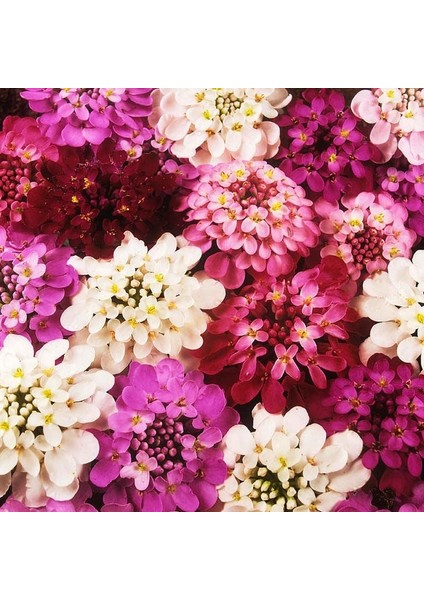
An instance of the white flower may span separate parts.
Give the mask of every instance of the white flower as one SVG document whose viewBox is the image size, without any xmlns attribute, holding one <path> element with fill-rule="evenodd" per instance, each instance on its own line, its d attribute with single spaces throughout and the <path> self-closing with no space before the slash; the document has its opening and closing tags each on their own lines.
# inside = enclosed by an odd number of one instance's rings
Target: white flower
<svg viewBox="0 0 424 600">
<path fill-rule="evenodd" d="M 216 164 L 234 159 L 247 160 L 259 160 L 270 158 L 276 154 L 281 140 L 277 123 L 263 120 L 275 118 L 280 110 L 290 102 L 291 97 L 284 88 L 266 88 L 208 89 L 157 89 L 152 94 L 154 102 L 153 111 L 149 119 L 150 125 L 156 128 L 158 136 L 172 141 L 172 151 L 176 156 L 189 159 L 192 164 Z"/>
<path fill-rule="evenodd" d="M 219 490 L 219 498 L 224 504 L 224 511 L 293 511 L 298 512 L 331 511 L 337 502 L 345 498 L 347 493 L 363 487 L 372 473 L 363 466 L 360 457 L 363 445 L 360 437 L 356 432 L 346 431 L 327 437 L 324 429 L 318 424 L 308 424 L 309 416 L 303 407 L 294 407 L 283 416 L 271 415 L 259 404 L 253 411 L 255 431 L 251 432 L 243 425 L 233 426 L 223 439 L 224 459 L 231 473 Z"/>
<path fill-rule="evenodd" d="M 55 340 L 47 343 L 36 353 L 26 338 L 11 334 L 6 337 L 0 353 L 0 496 L 5 494 L 11 484 L 14 497 L 30 506 L 39 506 L 45 503 L 47 497 L 64 500 L 71 499 L 78 489 L 79 482 L 78 477 L 83 465 L 93 460 L 98 454 L 98 442 L 92 434 L 79 428 L 84 424 L 88 427 L 98 427 L 99 417 L 105 427 L 105 418 L 115 409 L 106 392 L 114 385 L 114 377 L 108 373 L 97 369 L 88 370 L 96 352 L 89 346 L 75 346 L 69 350 L 69 341 Z M 16 377 L 16 370 L 22 371 Z"/>
<path fill-rule="evenodd" d="M 80 275 L 87 276 L 85 290 L 73 298 L 73 304 L 62 313 L 61 323 L 67 330 L 77 332 L 88 329 L 87 343 L 95 348 L 101 356 L 101 367 L 113 373 L 122 372 L 133 358 L 145 361 L 153 353 L 160 359 L 164 355 L 177 356 L 183 348 L 196 349 L 203 345 L 202 335 L 206 329 L 209 318 L 204 311 L 218 306 L 225 297 L 225 288 L 217 281 L 208 278 L 200 272 L 193 276 L 186 274 L 201 258 L 200 248 L 188 245 L 178 248 L 176 237 L 166 232 L 147 253 L 146 245 L 127 231 L 122 244 L 115 250 L 113 259 L 109 261 L 88 258 L 72 262 Z"/>
<path fill-rule="evenodd" d="M 396 355 L 403 361 L 424 369 L 424 250 L 417 250 L 411 260 L 404 258 L 396 258 L 389 263 L 387 272 L 377 273 L 365 280 L 363 286 L 364 294 L 355 300 L 355 305 L 361 317 L 367 317 L 376 322 L 371 329 L 369 339 L 365 341 L 360 350 L 360 357 L 365 364 L 370 352 L 380 352 L 389 356 Z"/>
</svg>

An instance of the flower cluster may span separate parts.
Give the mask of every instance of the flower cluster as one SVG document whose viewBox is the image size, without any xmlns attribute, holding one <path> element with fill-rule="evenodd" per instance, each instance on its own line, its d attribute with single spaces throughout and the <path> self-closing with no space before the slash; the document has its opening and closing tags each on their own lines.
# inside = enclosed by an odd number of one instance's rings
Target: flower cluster
<svg viewBox="0 0 424 600">
<path fill-rule="evenodd" d="M 163 355 L 177 356 L 182 348 L 195 349 L 202 345 L 202 334 L 206 329 L 209 316 L 201 309 L 212 309 L 222 301 L 225 295 L 225 288 L 215 280 L 188 275 L 187 271 L 199 261 L 201 253 L 197 247 L 187 246 L 177 249 L 177 240 L 170 234 L 164 234 L 149 251 L 142 241 L 127 232 L 124 242 L 114 250 L 113 260 L 96 260 L 91 257 L 73 258 L 71 262 L 80 275 L 87 275 L 88 279 L 82 290 L 73 300 L 73 304 L 64 311 L 61 318 L 62 325 L 70 331 L 80 331 L 86 328 L 88 333 L 87 344 L 97 348 L 101 355 L 101 366 L 113 373 L 118 373 L 125 369 L 133 357 L 142 361 Z"/>
<path fill-rule="evenodd" d="M 322 405 L 332 407 L 333 414 L 331 420 L 323 421 L 323 425 L 331 431 L 349 428 L 361 434 L 365 449 L 362 459 L 364 465 L 377 473 L 381 466 L 392 469 L 402 469 L 409 472 L 412 477 L 419 478 L 422 472 L 422 459 L 424 452 L 423 420 L 424 416 L 424 376 L 415 376 L 413 368 L 410 364 L 403 364 L 396 359 L 390 359 L 376 356 L 366 366 L 358 366 L 350 369 L 347 378 L 341 377 L 331 383 Z"/>
<path fill-rule="evenodd" d="M 67 340 L 56 340 L 46 343 L 36 354 L 29 340 L 21 336 L 8 335 L 0 352 L 0 497 L 5 496 L 11 485 L 14 499 L 24 501 L 27 506 L 43 506 L 48 498 L 61 501 L 69 500 L 77 493 L 82 467 L 95 459 L 98 453 L 98 442 L 93 434 L 84 430 L 81 426 L 100 426 L 113 408 L 113 402 L 106 392 L 113 386 L 114 378 L 109 373 L 96 369 L 88 370 L 94 358 L 94 351 L 86 346 L 74 346 L 71 350 Z"/>
<path fill-rule="evenodd" d="M 366 189 L 371 172 L 368 162 L 371 157 L 371 146 L 359 128 L 359 120 L 345 104 L 345 99 L 341 93 L 333 90 L 313 90 L 309 89 L 287 107 L 287 114 L 283 114 L 278 120 L 283 138 L 283 146 L 278 156 L 282 161 L 279 167 L 297 183 L 305 186 L 308 196 L 333 202 L 338 200 L 344 194 Z"/>
<path fill-rule="evenodd" d="M 320 224 L 320 228 L 328 240 L 328 245 L 323 245 L 321 256 L 335 255 L 339 257 L 347 264 L 350 276 L 353 280 L 357 280 L 364 273 L 370 274 L 387 269 L 387 263 L 397 257 L 410 257 L 412 247 L 416 239 L 415 232 L 406 228 L 405 224 L 408 214 L 406 208 L 400 204 L 396 204 L 391 196 L 387 193 L 374 194 L 365 192 L 361 192 L 357 197 L 350 197 L 341 200 L 339 208 L 335 209 L 328 205 L 323 205 L 319 211 L 324 220 Z"/>
<path fill-rule="evenodd" d="M 152 110 L 151 88 L 29 88 L 21 93 L 21 97 L 27 100 L 31 109 L 41 115 L 38 120 L 43 127 L 47 136 L 58 146 L 82 147 L 86 144 L 99 145 L 107 138 L 112 138 L 119 149 L 137 151 L 141 149 L 142 144 L 152 136 L 146 119 Z"/>
<path fill-rule="evenodd" d="M 354 90 L 306 89 L 288 91 L 283 88 L 30 88 L 0 91 L 0 254 L 0 511 L 21 512 L 315 511 L 423 512 L 424 502 L 424 88 Z"/>
<path fill-rule="evenodd" d="M 316 387 L 325 388 L 327 384 L 326 372 L 335 373 L 342 372 L 355 355 L 355 349 L 349 342 L 348 322 L 355 319 L 348 306 L 353 293 L 343 288 L 347 278 L 347 270 L 343 262 L 335 257 L 326 257 L 316 268 L 298 272 L 290 279 L 269 278 L 244 287 L 239 293 L 230 296 L 213 312 L 215 319 L 209 324 L 208 333 L 210 337 L 200 351 L 202 371 L 209 374 L 217 374 L 218 380 L 227 369 L 231 387 L 231 398 L 237 404 L 245 404 L 261 393 L 262 402 L 268 411 L 274 413 L 282 411 L 286 404 L 284 389 L 279 380 L 289 379 L 297 381 L 308 376 Z"/>
<path fill-rule="evenodd" d="M 281 170 L 263 162 L 234 162 L 226 164 L 220 164 L 212 169 L 208 168 L 187 200 L 189 208 L 188 220 L 194 223 L 185 229 L 184 236 L 192 243 L 197 245 L 204 251 L 214 249 L 205 264 L 205 270 L 211 276 L 220 279 L 228 289 L 238 288 L 245 280 L 246 270 L 277 276 L 291 271 L 299 257 L 308 255 L 310 249 L 317 244 L 318 229 L 313 221 L 314 213 L 311 208 L 312 202 L 306 198 L 303 189 L 295 185 Z"/>
<path fill-rule="evenodd" d="M 97 433 L 100 446 L 99 459 L 91 470 L 90 481 L 104 490 L 104 510 L 113 510 L 170 511 L 178 509 L 184 511 L 207 510 L 215 504 L 217 499 L 216 487 L 224 482 L 227 472 L 223 451 L 219 446 L 223 436 L 238 420 L 238 414 L 232 409 L 227 407 L 224 393 L 217 385 L 205 385 L 202 373 L 195 371 L 184 374 L 184 368 L 178 360 L 164 359 L 155 367 L 132 362 L 127 375 L 118 377 L 116 383 L 119 394 L 116 403 L 116 411 L 108 417 L 111 434 Z"/>
<path fill-rule="evenodd" d="M 25 206 L 28 192 L 37 185 L 36 178 L 36 166 L 41 157 L 57 161 L 58 150 L 42 132 L 34 119 L 13 117 L 8 116 L 5 120 L 0 135 L 0 222 L 7 224 L 11 222 L 18 222 L 22 220 L 22 213 Z"/>
<path fill-rule="evenodd" d="M 0 346 L 8 333 L 18 333 L 37 341 L 44 342 L 63 337 L 68 333 L 60 324 L 60 317 L 63 311 L 70 303 L 70 299 L 79 289 L 78 273 L 67 263 L 73 251 L 68 247 L 58 247 L 55 235 L 35 235 L 29 231 L 12 225 L 6 229 L 0 226 Z"/>
<path fill-rule="evenodd" d="M 176 157 L 188 159 L 193 165 L 206 164 L 215 164 L 233 159 L 244 160 L 260 160 L 272 157 L 276 154 L 280 141 L 279 126 L 267 119 L 277 117 L 278 111 L 290 102 L 291 98 L 286 89 L 270 88 L 241 88 L 237 89 L 215 88 L 213 89 L 162 89 L 153 91 L 154 107 L 148 122 L 157 129 L 157 135 L 172 142 L 171 151 Z"/>
<path fill-rule="evenodd" d="M 419 165 L 424 163 L 424 90 L 420 88 L 378 88 L 371 90 L 360 90 L 352 100 L 352 110 L 356 116 L 373 125 L 370 134 L 370 141 L 378 151 L 378 162 L 386 162 L 394 156 L 399 149 L 411 165 Z"/>
<path fill-rule="evenodd" d="M 376 352 L 380 352 L 391 357 L 397 355 L 403 362 L 412 364 L 416 368 L 424 369 L 424 250 L 417 250 L 411 260 L 404 258 L 396 258 L 389 264 L 387 272 L 378 273 L 365 280 L 363 286 L 365 294 L 356 298 L 356 306 L 361 316 L 367 317 L 377 323 L 371 327 L 370 336 L 363 344 L 361 349 L 363 361 Z"/>
<path fill-rule="evenodd" d="M 59 241 L 68 240 L 70 245 L 80 254 L 106 258 L 111 256 L 115 247 L 121 242 L 125 231 L 129 230 L 149 244 L 154 243 L 161 234 L 173 228 L 179 231 L 178 222 L 170 221 L 172 196 L 185 181 L 175 173 L 177 165 L 167 162 L 162 166 L 158 155 L 150 152 L 132 160 L 125 152 L 115 150 L 112 140 L 107 140 L 94 150 L 89 147 L 76 149 L 65 147 L 60 149 L 59 159 L 55 161 L 42 161 L 37 174 L 37 186 L 28 192 L 23 218 L 28 227 L 45 232 L 60 232 Z"/>
<path fill-rule="evenodd" d="M 346 431 L 327 437 L 323 427 L 315 423 L 309 424 L 309 416 L 306 410 L 299 406 L 291 408 L 284 416 L 271 415 L 259 405 L 254 412 L 253 433 L 244 425 L 234 425 L 224 437 L 225 459 L 231 473 L 219 491 L 219 498 L 224 504 L 224 510 L 258 511 L 262 512 L 287 511 L 302 512 L 329 511 L 351 491 L 361 488 L 370 477 L 370 471 L 363 466 L 359 457 L 362 449 L 361 437 L 353 431 Z"/>
</svg>

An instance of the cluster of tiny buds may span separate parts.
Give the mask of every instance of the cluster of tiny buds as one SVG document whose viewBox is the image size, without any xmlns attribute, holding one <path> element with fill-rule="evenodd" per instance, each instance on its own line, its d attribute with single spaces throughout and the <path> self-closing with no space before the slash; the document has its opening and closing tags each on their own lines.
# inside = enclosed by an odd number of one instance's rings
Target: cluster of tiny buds
<svg viewBox="0 0 424 600">
<path fill-rule="evenodd" d="M 225 117 L 227 114 L 231 114 L 241 107 L 242 100 L 237 97 L 234 93 L 222 92 L 218 96 L 215 102 L 216 103 L 216 107 L 219 112 L 221 117 Z"/>
<path fill-rule="evenodd" d="M 37 400 L 33 397 L 28 388 L 20 388 L 18 392 L 13 393 L 7 392 L 0 402 L 0 409 L 5 410 L 9 416 L 18 416 L 17 427 L 24 429 L 34 430 L 34 427 L 27 425 L 27 419 L 33 410 L 37 408 Z"/>
<path fill-rule="evenodd" d="M 21 296 L 24 286 L 17 283 L 18 275 L 14 273 L 11 265 L 6 263 L 1 267 L 0 272 L 0 305 L 9 303 L 13 300 L 18 300 Z"/>
<path fill-rule="evenodd" d="M 158 476 L 175 468 L 184 466 L 181 460 L 181 451 L 183 447 L 181 443 L 181 438 L 184 433 L 184 427 L 183 423 L 168 417 L 163 418 L 156 418 L 154 422 L 136 437 L 131 440 L 131 448 L 136 452 L 141 450 L 147 453 L 150 457 L 154 457 L 157 461 L 158 465 L 153 473 Z"/>
<path fill-rule="evenodd" d="M 249 496 L 254 502 L 258 502 L 262 501 L 271 505 L 275 504 L 282 507 L 286 511 L 293 511 L 299 504 L 297 497 L 298 490 L 308 487 L 308 481 L 300 475 L 296 475 L 292 469 L 289 470 L 289 481 L 282 482 L 277 478 L 276 474 L 271 472 L 265 467 L 259 467 L 253 471 L 249 478 L 252 482 L 253 488 Z M 309 508 L 313 511 L 313 506 Z"/>
</svg>

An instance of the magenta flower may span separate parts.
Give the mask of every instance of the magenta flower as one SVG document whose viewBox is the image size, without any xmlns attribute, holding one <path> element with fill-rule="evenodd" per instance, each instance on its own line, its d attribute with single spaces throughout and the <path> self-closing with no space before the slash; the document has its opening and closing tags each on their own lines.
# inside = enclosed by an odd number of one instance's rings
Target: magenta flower
<svg viewBox="0 0 424 600">
<path fill-rule="evenodd" d="M 146 119 L 152 110 L 151 88 L 69 88 L 65 89 L 41 88 L 28 89 L 21 93 L 22 98 L 28 100 L 30 108 L 35 112 L 41 114 L 38 121 L 46 136 L 59 146 L 67 145 L 73 147 L 80 147 L 86 144 L 99 145 L 107 138 L 112 138 L 118 149 L 126 149 L 130 153 L 134 147 L 153 137 Z"/>
<path fill-rule="evenodd" d="M 67 264 L 72 252 L 69 247 L 56 247 L 56 235 L 37 236 L 15 225 L 5 229 L 0 226 L 0 345 L 7 333 L 21 333 L 36 342 L 44 342 L 63 337 L 69 334 L 60 324 L 60 317 L 63 311 L 69 305 L 71 297 L 79 290 L 78 276 L 74 268 Z"/>
<path fill-rule="evenodd" d="M 220 443 L 227 430 L 238 421 L 238 414 L 227 405 L 223 390 L 214 384 L 206 385 L 200 372 L 194 371 L 185 374 L 182 366 L 177 360 L 163 359 L 155 367 L 131 362 L 128 374 L 117 378 L 115 389 L 117 395 L 116 412 L 109 417 L 110 434 L 97 434 L 100 444 L 100 454 L 90 473 L 91 482 L 103 493 L 103 510 L 172 511 L 177 510 L 206 510 L 212 507 L 217 499 L 216 487 L 224 481 L 227 474 Z"/>
<path fill-rule="evenodd" d="M 356 367 L 349 370 L 349 378 L 339 378 L 330 384 L 329 392 L 323 404 L 332 408 L 335 416 L 323 419 L 322 423 L 329 431 L 342 430 L 347 426 L 360 434 L 364 443 L 363 463 L 367 468 L 374 469 L 377 475 L 383 467 L 398 470 L 402 469 L 410 474 L 411 478 L 420 478 L 422 471 L 422 459 L 424 455 L 424 438 L 422 430 L 422 421 L 424 414 L 424 375 L 415 376 L 411 365 L 401 364 L 398 359 L 388 359 L 377 355 L 371 359 L 367 367 Z"/>
</svg>

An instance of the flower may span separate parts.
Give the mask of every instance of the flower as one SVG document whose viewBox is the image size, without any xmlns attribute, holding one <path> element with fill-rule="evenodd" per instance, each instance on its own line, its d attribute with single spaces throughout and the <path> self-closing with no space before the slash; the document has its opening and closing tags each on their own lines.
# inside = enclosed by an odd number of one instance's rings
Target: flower
<svg viewBox="0 0 424 600">
<path fill-rule="evenodd" d="M 150 245 L 165 231 L 170 229 L 180 233 L 182 216 L 172 209 L 174 201 L 178 203 L 178 191 L 183 192 L 185 183 L 196 175 L 191 172 L 177 174 L 175 165 L 162 160 L 158 152 L 147 152 L 133 159 L 124 152 L 115 149 L 113 141 L 108 139 L 94 150 L 89 146 L 82 148 L 61 147 L 57 161 L 41 161 L 37 168 L 37 186 L 29 190 L 22 217 L 29 229 L 48 233 L 60 231 L 59 238 L 60 242 L 67 240 L 77 253 L 96 257 L 109 258 L 122 240 L 125 231 L 129 230 Z"/>
<path fill-rule="evenodd" d="M 293 407 L 283 416 L 277 417 L 269 414 L 260 404 L 253 411 L 255 433 L 250 433 L 245 425 L 234 425 L 223 439 L 224 451 L 230 474 L 218 491 L 220 500 L 224 503 L 224 510 L 269 511 L 287 511 L 302 512 L 329 511 L 351 491 L 361 488 L 370 477 L 370 471 L 363 466 L 359 458 L 362 448 L 362 442 L 358 434 L 352 431 L 346 431 L 327 437 L 324 429 L 318 424 L 309 424 L 308 412 L 300 406 Z"/>
<path fill-rule="evenodd" d="M 348 427 L 358 432 L 362 437 L 365 451 L 362 459 L 365 466 L 379 474 L 382 466 L 391 469 L 403 469 L 413 477 L 420 478 L 422 470 L 422 456 L 424 456 L 424 438 L 421 430 L 424 413 L 424 376 L 416 376 L 411 365 L 404 365 L 397 359 L 389 359 L 378 355 L 369 360 L 367 368 L 363 366 L 351 368 L 347 378 L 339 378 L 331 383 L 322 405 L 332 407 L 333 415 L 324 419 L 322 423 L 329 431 L 342 430 Z"/>
<path fill-rule="evenodd" d="M 287 107 L 287 113 L 280 116 L 277 121 L 280 126 L 283 143 L 278 156 L 282 161 L 279 166 L 289 177 L 299 185 L 304 185 L 308 195 L 314 200 L 324 200 L 333 204 L 345 194 L 351 195 L 367 189 L 372 172 L 367 162 L 370 158 L 372 146 L 368 143 L 359 128 L 360 121 L 345 104 L 343 94 L 334 90 L 319 90 L 309 89 Z"/>
<path fill-rule="evenodd" d="M 358 297 L 355 301 L 355 305 L 360 315 L 376 322 L 371 329 L 370 336 L 361 346 L 361 358 L 365 364 L 369 355 L 378 352 L 391 356 L 396 355 L 403 361 L 424 369 L 424 295 L 423 291 L 424 279 L 424 250 L 417 250 L 411 260 L 407 258 L 395 258 L 388 266 L 388 271 L 375 274 L 364 281 L 363 287 L 364 295 Z"/>
<path fill-rule="evenodd" d="M 14 224 L 6 229 L 0 226 L 0 346 L 8 333 L 19 333 L 37 342 L 45 342 L 68 335 L 67 331 L 59 324 L 59 317 L 70 302 L 70 298 L 79 288 L 78 274 L 72 266 L 68 265 L 68 260 L 72 253 L 69 247 L 58 247 L 55 235 L 36 235 Z"/>
<path fill-rule="evenodd" d="M 2 130 L 0 134 L 0 222 L 6 224 L 10 222 L 18 222 L 22 220 L 22 213 L 26 205 L 27 192 L 37 185 L 36 178 L 36 167 L 42 158 L 57 160 L 58 156 L 58 150 L 42 132 L 34 119 L 29 117 L 21 118 L 8 116 L 4 121 Z"/>
<path fill-rule="evenodd" d="M 206 169 L 192 193 L 186 198 L 189 207 L 188 220 L 191 224 L 183 232 L 188 241 L 199 246 L 204 252 L 211 250 L 205 264 L 207 274 L 220 279 L 228 289 L 234 289 L 242 285 L 247 271 L 257 274 L 265 272 L 274 276 L 290 273 L 300 256 L 307 256 L 318 240 L 318 229 L 313 220 L 312 202 L 306 198 L 303 189 L 298 186 L 280 170 L 264 162 L 234 162 L 226 164 L 219 164 L 213 168 Z"/>
<path fill-rule="evenodd" d="M 370 132 L 370 140 L 379 152 L 378 162 L 387 162 L 399 149 L 411 165 L 419 165 L 424 163 L 424 154 L 422 149 L 424 138 L 424 97 L 422 88 L 379 88 L 371 90 L 360 90 L 352 100 L 352 110 L 355 115 L 373 126 Z"/>
<path fill-rule="evenodd" d="M 41 115 L 38 119 L 39 124 L 43 127 L 46 135 L 58 146 L 82 147 L 86 144 L 99 145 L 107 138 L 111 138 L 120 150 L 129 143 L 133 146 L 139 145 L 151 137 L 146 118 L 151 112 L 152 108 L 151 88 L 28 88 L 20 94 L 23 99 L 27 100 L 31 109 Z"/>
<path fill-rule="evenodd" d="M 42 346 L 35 354 L 31 343 L 24 337 L 10 334 L 6 337 L 0 353 L 0 429 L 2 433 L 0 441 L 0 496 L 4 496 L 10 487 L 15 498 L 28 506 L 43 506 L 48 498 L 60 501 L 71 500 L 77 491 L 84 465 L 95 459 L 100 448 L 94 434 L 84 430 L 86 426 L 94 427 L 113 410 L 113 400 L 106 392 L 113 386 L 114 378 L 109 373 L 95 369 L 87 370 L 94 358 L 94 352 L 89 346 L 76 346 L 70 350 L 68 340 L 54 340 Z"/>
<path fill-rule="evenodd" d="M 415 232 L 405 227 L 408 213 L 405 207 L 394 202 L 391 196 L 387 193 L 374 194 L 362 191 L 357 197 L 342 198 L 338 209 L 334 209 L 328 205 L 316 209 L 324 219 L 320 224 L 320 229 L 324 234 L 321 256 L 335 255 L 341 258 L 347 264 L 350 276 L 356 281 L 365 271 L 369 274 L 385 269 L 388 262 L 399 256 L 411 256 L 411 249 L 416 239 Z"/>
<path fill-rule="evenodd" d="M 281 412 L 285 408 L 286 400 L 284 387 L 288 380 L 295 382 L 308 378 L 318 388 L 325 389 L 327 385 L 326 371 L 338 373 L 346 369 L 347 361 L 342 352 L 343 348 L 352 349 L 354 357 L 357 353 L 348 323 L 355 320 L 355 315 L 348 305 L 355 292 L 354 288 L 346 285 L 348 275 L 346 266 L 339 258 L 327 256 L 314 268 L 299 272 L 284 279 L 271 277 L 254 282 L 229 295 L 221 305 L 213 311 L 213 320 L 209 323 L 204 345 L 197 353 L 201 360 L 200 367 L 203 372 L 215 376 L 217 383 L 224 375 L 230 396 L 235 404 L 245 404 L 256 398 L 259 393 L 267 411 L 273 413 Z"/>
<path fill-rule="evenodd" d="M 194 349 L 200 347 L 203 342 L 201 335 L 206 329 L 209 318 L 203 310 L 214 308 L 221 303 L 225 295 L 225 288 L 217 281 L 202 277 L 201 273 L 194 276 L 186 274 L 201 258 L 201 251 L 192 245 L 177 249 L 177 239 L 169 233 L 164 234 L 149 251 L 142 241 L 127 232 L 123 243 L 115 249 L 112 260 L 96 260 L 90 257 L 72 259 L 72 263 L 79 274 L 89 276 L 82 292 L 73 298 L 73 304 L 61 315 L 62 326 L 71 331 L 80 331 L 87 327 L 89 335 L 87 339 L 88 344 L 102 351 L 101 365 L 112 373 L 119 373 L 127 366 L 132 358 L 143 360 L 166 355 L 177 356 L 182 348 Z"/>
<path fill-rule="evenodd" d="M 253 88 L 227 89 L 223 88 L 205 89 L 190 89 L 158 89 L 152 93 L 154 105 L 149 121 L 150 125 L 156 128 L 157 134 L 172 142 L 170 149 L 175 156 L 188 159 L 193 165 L 206 164 L 217 164 L 234 158 L 240 160 L 261 160 L 275 156 L 279 146 L 279 126 L 267 120 L 276 117 L 279 111 L 290 102 L 291 97 L 285 89 L 269 88 L 259 89 Z"/>
<path fill-rule="evenodd" d="M 152 502 L 158 511 L 173 511 L 177 509 L 184 511 L 206 510 L 212 507 L 217 499 L 216 487 L 224 481 L 227 471 L 219 445 L 223 436 L 238 419 L 237 413 L 227 406 L 223 391 L 216 385 L 205 385 L 201 372 L 191 371 L 185 374 L 180 362 L 173 359 L 163 359 L 155 367 L 132 362 L 127 375 L 118 377 L 116 388 L 119 394 L 116 403 L 116 411 L 108 417 L 111 433 L 95 432 L 100 444 L 99 462 L 95 463 L 90 474 L 90 480 L 103 491 L 104 510 L 113 505 L 123 506 L 132 505 L 138 510 L 147 511 L 152 509 Z"/>
</svg>

